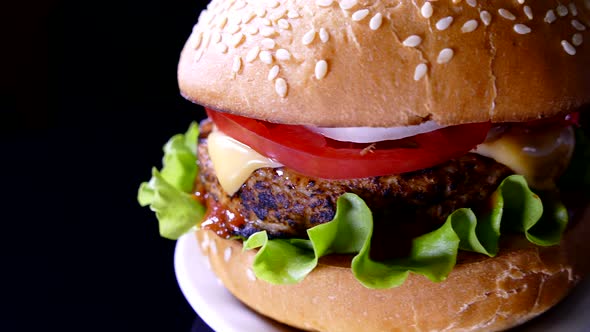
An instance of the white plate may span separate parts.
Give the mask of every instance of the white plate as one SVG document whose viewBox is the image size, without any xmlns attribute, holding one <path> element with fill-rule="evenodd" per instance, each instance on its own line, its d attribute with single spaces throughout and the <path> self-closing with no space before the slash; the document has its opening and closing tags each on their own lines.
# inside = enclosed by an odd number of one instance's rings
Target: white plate
<svg viewBox="0 0 590 332">
<path fill-rule="evenodd" d="M 199 316 L 213 329 L 218 332 L 293 332 L 298 331 L 265 318 L 252 311 L 235 298 L 222 286 L 217 278 L 208 267 L 209 263 L 207 258 L 200 254 L 200 248 L 193 234 L 188 234 L 181 237 L 177 242 L 174 261 L 177 279 L 183 293 L 190 304 Z M 511 330 L 515 332 L 586 332 L 590 331 L 590 280 L 586 279 L 563 301 L 553 309 L 521 327 Z"/>
</svg>

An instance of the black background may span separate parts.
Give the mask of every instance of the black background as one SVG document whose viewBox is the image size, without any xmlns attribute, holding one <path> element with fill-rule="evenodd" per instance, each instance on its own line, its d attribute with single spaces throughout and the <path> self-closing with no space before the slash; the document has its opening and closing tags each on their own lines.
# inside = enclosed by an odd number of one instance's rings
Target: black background
<svg viewBox="0 0 590 332">
<path fill-rule="evenodd" d="M 159 237 L 156 220 L 151 211 L 138 205 L 136 199 L 138 184 L 149 179 L 151 166 L 161 166 L 161 147 L 170 136 L 185 130 L 191 121 L 200 119 L 205 115 L 201 108 L 186 101 L 179 95 L 176 78 L 176 66 L 181 49 L 206 1 L 192 0 L 116 0 L 98 1 L 70 0 L 39 0 L 35 1 L 2 1 L 0 12 L 0 331 L 210 331 L 186 302 L 176 282 L 173 265 L 174 242 Z"/>
<path fill-rule="evenodd" d="M 160 166 L 161 147 L 171 135 L 185 130 L 191 121 L 203 118 L 203 109 L 186 101 L 179 95 L 176 79 L 176 66 L 181 49 L 206 2 L 153 0 L 93 1 L 46 0 L 40 1 L 3 2 L 0 12 L 0 211 L 1 259 L 0 276 L 0 331 L 206 331 L 205 325 L 197 318 L 178 288 L 173 269 L 174 242 L 159 237 L 156 219 L 148 209 L 140 208 L 135 200 L 138 185 L 149 178 L 151 166 Z"/>
</svg>

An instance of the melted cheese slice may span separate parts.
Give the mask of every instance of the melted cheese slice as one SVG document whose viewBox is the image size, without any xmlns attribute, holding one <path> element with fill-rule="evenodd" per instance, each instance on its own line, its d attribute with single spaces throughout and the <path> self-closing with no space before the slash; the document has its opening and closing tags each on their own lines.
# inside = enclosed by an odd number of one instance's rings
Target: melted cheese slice
<svg viewBox="0 0 590 332">
<path fill-rule="evenodd" d="M 574 149 L 575 139 L 573 128 L 569 127 L 541 128 L 534 129 L 528 128 L 511 128 L 498 139 L 478 145 L 473 152 L 493 159 L 507 166 L 515 172 L 524 176 L 531 187 L 538 189 L 549 189 L 555 187 L 555 183 L 558 178 L 568 166 Z"/>
<path fill-rule="evenodd" d="M 237 192 L 242 185 L 254 171 L 260 168 L 271 167 L 281 167 L 282 165 L 260 154 L 248 146 L 218 131 L 212 131 L 208 137 L 208 152 L 210 157 L 219 182 L 224 191 L 230 196 Z"/>
</svg>

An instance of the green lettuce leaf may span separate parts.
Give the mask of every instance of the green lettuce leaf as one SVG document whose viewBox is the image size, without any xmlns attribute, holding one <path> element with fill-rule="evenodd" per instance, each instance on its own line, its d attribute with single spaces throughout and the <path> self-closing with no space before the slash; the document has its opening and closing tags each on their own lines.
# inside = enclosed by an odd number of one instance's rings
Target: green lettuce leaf
<svg viewBox="0 0 590 332">
<path fill-rule="evenodd" d="M 528 240 L 538 245 L 545 246 L 557 244 L 567 223 L 567 213 L 561 203 L 553 197 L 547 200 L 552 203 L 544 210 L 540 198 L 529 189 L 525 179 L 518 175 L 512 175 L 503 181 L 493 195 L 491 212 L 478 218 L 471 209 L 464 208 L 454 211 L 439 229 L 416 238 L 412 241 L 412 247 L 408 257 L 382 262 L 373 261 L 369 256 L 369 252 L 373 230 L 373 221 L 371 211 L 362 199 L 353 193 L 344 194 L 337 200 L 336 213 L 332 221 L 319 225 L 308 230 L 309 240 L 301 239 L 269 239 L 266 232 L 258 232 L 244 242 L 244 250 L 260 248 L 254 259 L 253 270 L 258 278 L 274 284 L 286 284 L 299 282 L 317 266 L 320 257 L 330 254 L 355 254 L 351 264 L 353 274 L 367 288 L 389 288 L 401 285 L 411 272 L 420 274 L 436 282 L 444 280 L 455 265 L 459 249 L 493 256 L 497 254 L 500 235 L 502 230 L 523 232 Z"/>
<path fill-rule="evenodd" d="M 192 123 L 186 133 L 175 135 L 164 146 L 163 168 L 159 173 L 155 167 L 152 171 L 152 177 L 149 182 L 145 182 L 140 185 L 137 199 L 141 206 L 150 206 L 151 210 L 155 212 L 159 223 L 159 229 L 161 236 L 170 239 L 175 239 L 187 232 L 201 221 L 205 211 L 205 207 L 193 198 L 191 194 L 198 171 L 196 156 L 197 141 L 199 132 L 197 123 Z"/>
</svg>

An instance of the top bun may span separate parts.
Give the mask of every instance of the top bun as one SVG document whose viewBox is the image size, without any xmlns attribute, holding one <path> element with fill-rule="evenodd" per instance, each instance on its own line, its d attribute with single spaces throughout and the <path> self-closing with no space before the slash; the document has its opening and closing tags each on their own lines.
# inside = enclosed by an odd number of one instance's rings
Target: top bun
<svg viewBox="0 0 590 332">
<path fill-rule="evenodd" d="M 181 56 L 178 72 L 181 93 L 190 100 L 215 109 L 274 122 L 338 127 L 357 126 L 387 127 L 416 124 L 429 120 L 445 125 L 487 121 L 499 122 L 531 120 L 573 111 L 590 102 L 590 0 L 559 1 L 553 0 L 443 0 L 427 2 L 423 0 L 213 0 L 199 18 Z"/>
</svg>

